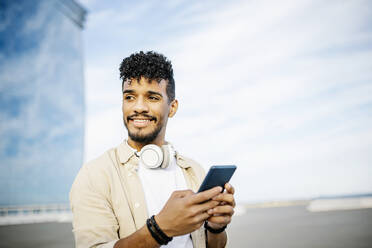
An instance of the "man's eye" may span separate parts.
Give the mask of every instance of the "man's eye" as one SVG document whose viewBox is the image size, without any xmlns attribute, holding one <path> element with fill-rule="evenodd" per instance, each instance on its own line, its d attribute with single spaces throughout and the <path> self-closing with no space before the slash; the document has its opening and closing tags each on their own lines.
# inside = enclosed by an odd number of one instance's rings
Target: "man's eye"
<svg viewBox="0 0 372 248">
<path fill-rule="evenodd" d="M 123 98 L 126 100 L 130 100 L 134 99 L 134 97 L 130 95 L 128 95 Z"/>
<path fill-rule="evenodd" d="M 149 99 L 152 100 L 156 101 L 160 100 L 160 98 L 156 96 L 150 96 Z"/>
</svg>

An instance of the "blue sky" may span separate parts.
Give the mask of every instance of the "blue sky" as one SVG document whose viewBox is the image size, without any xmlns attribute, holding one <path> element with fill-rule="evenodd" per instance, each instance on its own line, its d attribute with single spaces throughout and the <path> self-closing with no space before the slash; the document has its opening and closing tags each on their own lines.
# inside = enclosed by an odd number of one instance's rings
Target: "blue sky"
<svg viewBox="0 0 372 248">
<path fill-rule="evenodd" d="M 0 205 L 21 205 L 55 203 L 63 203 L 68 202 L 68 195 L 72 183 L 81 165 L 83 158 L 82 152 L 84 119 L 84 93 L 82 56 L 80 28 L 68 18 L 64 14 L 61 10 L 62 5 L 54 5 L 58 2 L 42 1 L 33 2 L 26 0 L 22 1 L 5 1 L 0 8 L 0 129 Z"/>
<path fill-rule="evenodd" d="M 127 135 L 122 123 L 120 82 L 118 68 L 122 59 L 134 52 L 153 50 L 163 53 L 172 61 L 175 73 L 176 95 L 180 103 L 179 112 L 168 122 L 167 139 L 173 143 L 178 151 L 195 159 L 207 167 L 216 164 L 236 164 L 238 169 L 232 181 L 237 189 L 237 199 L 242 202 L 314 197 L 324 195 L 372 192 L 372 66 L 372 7 L 370 1 L 149 1 L 113 1 L 79 0 L 88 11 L 83 37 L 85 63 L 86 109 L 85 160 L 93 159 L 106 150 L 119 144 Z"/>
</svg>

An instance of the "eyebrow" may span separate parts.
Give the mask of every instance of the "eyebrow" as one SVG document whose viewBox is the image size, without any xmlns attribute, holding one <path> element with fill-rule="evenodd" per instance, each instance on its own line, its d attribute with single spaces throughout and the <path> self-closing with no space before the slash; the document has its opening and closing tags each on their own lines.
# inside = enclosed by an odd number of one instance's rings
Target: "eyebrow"
<svg viewBox="0 0 372 248">
<path fill-rule="evenodd" d="M 157 95 L 161 97 L 163 97 L 163 95 L 161 93 L 153 91 L 148 91 L 147 93 L 150 95 Z M 131 94 L 136 92 L 133 90 L 125 90 L 124 89 L 123 94 Z"/>
<path fill-rule="evenodd" d="M 123 94 L 130 93 L 134 93 L 134 90 L 125 90 L 124 89 Z"/>
<path fill-rule="evenodd" d="M 149 94 L 152 95 L 154 94 L 159 96 L 162 97 L 164 96 L 160 93 L 153 91 L 148 91 Z"/>
</svg>

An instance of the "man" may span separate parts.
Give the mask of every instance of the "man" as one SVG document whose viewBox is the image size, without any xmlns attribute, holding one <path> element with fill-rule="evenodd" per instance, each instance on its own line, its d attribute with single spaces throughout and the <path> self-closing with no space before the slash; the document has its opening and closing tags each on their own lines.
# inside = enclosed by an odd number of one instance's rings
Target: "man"
<svg viewBox="0 0 372 248">
<path fill-rule="evenodd" d="M 195 193 L 204 177 L 204 172 L 200 166 L 193 161 L 180 155 L 165 139 L 167 120 L 174 116 L 178 107 L 178 102 L 175 98 L 175 86 L 171 62 L 162 55 L 154 52 L 139 52 L 124 59 L 120 66 L 120 76 L 122 80 L 123 101 L 122 108 L 124 124 L 128 131 L 128 139 L 117 147 L 108 151 L 98 158 L 84 165 L 76 177 L 70 193 L 70 198 L 73 215 L 73 230 L 75 237 L 76 247 L 158 247 L 166 244 L 170 247 L 225 247 L 227 240 L 225 228 L 230 222 L 235 209 L 234 189 L 230 184 L 226 184 L 224 194 L 220 186 L 200 193 Z M 162 148 L 160 156 L 168 160 L 167 165 L 156 168 L 146 168 L 146 156 L 142 153 L 149 147 L 149 143 Z"/>
</svg>

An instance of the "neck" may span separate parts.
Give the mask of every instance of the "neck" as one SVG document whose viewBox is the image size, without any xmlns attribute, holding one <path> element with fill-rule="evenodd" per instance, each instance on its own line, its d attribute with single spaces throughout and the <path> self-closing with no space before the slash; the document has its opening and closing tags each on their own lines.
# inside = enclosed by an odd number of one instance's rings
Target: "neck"
<svg viewBox="0 0 372 248">
<path fill-rule="evenodd" d="M 150 144 L 154 144 L 158 146 L 161 146 L 165 144 L 165 140 L 164 137 L 159 137 L 159 135 L 156 139 L 151 142 L 146 143 L 142 143 L 138 142 L 135 141 L 130 138 L 128 138 L 128 145 L 135 149 L 139 152 L 144 146 Z"/>
</svg>

